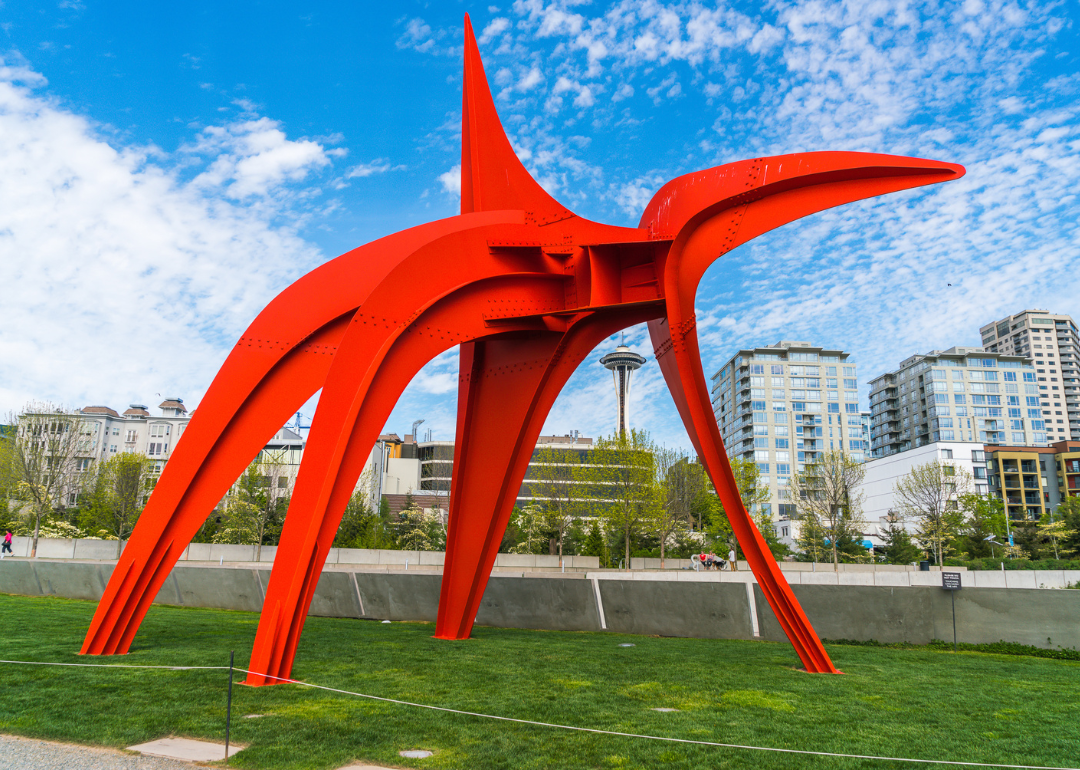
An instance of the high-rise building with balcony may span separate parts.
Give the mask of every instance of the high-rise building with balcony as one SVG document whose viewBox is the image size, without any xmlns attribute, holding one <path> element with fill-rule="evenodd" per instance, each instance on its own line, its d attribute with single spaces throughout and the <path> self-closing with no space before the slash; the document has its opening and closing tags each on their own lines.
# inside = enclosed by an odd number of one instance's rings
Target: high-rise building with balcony
<svg viewBox="0 0 1080 770">
<path fill-rule="evenodd" d="M 1039 386 L 1040 403 L 1049 441 L 1080 440 L 1080 334 L 1076 324 L 1070 316 L 1029 309 L 984 326 L 980 330 L 983 345 L 988 351 L 1028 357 L 1033 361 Z"/>
<path fill-rule="evenodd" d="M 871 450 L 874 458 L 885 457 L 917 447 L 939 442 L 968 442 L 986 444 L 1046 445 L 1048 439 L 1040 402 L 1040 390 L 1035 367 L 1023 356 L 990 352 L 974 347 L 953 347 L 948 350 L 913 356 L 901 362 L 899 370 L 881 375 L 871 381 Z"/>
<path fill-rule="evenodd" d="M 793 512 L 789 485 L 792 474 L 802 470 L 803 464 L 815 461 L 820 452 L 841 449 L 860 462 L 867 456 L 868 436 L 864 436 L 863 417 L 859 409 L 857 368 L 847 353 L 815 346 L 808 342 L 781 341 L 773 345 L 739 351 L 712 376 L 712 405 L 728 455 L 757 463 L 762 484 L 770 489 L 770 502 L 762 504 L 776 523 L 788 519 Z M 777 528 L 781 538 L 790 537 L 782 525 Z"/>
</svg>

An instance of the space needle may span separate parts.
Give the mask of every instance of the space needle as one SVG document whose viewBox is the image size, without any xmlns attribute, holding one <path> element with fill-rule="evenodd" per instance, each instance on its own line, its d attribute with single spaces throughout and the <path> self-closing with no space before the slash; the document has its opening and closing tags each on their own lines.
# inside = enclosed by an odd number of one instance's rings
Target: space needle
<svg viewBox="0 0 1080 770">
<path fill-rule="evenodd" d="M 621 341 L 620 345 L 612 352 L 602 357 L 599 361 L 606 368 L 612 371 L 618 402 L 618 432 L 620 436 L 625 436 L 629 431 L 629 418 L 628 399 L 632 374 L 646 362 L 646 358 L 634 352 Z"/>
</svg>

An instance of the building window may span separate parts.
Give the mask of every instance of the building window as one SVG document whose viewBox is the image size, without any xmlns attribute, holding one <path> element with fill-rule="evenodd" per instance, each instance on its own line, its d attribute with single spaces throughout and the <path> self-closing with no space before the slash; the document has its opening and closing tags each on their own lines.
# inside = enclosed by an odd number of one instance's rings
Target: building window
<svg viewBox="0 0 1080 770">
<path fill-rule="evenodd" d="M 942 449 L 941 452 L 941 457 L 944 459 L 953 459 L 953 450 L 949 449 Z"/>
</svg>

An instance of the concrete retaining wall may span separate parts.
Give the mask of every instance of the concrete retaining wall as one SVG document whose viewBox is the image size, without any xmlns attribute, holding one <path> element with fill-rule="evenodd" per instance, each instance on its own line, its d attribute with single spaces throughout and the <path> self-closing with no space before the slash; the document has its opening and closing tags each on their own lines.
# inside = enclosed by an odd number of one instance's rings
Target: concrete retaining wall
<svg viewBox="0 0 1080 770">
<path fill-rule="evenodd" d="M 751 594 L 761 638 L 780 642 L 786 638 L 756 583 L 720 573 L 680 573 L 643 573 L 660 579 L 605 573 L 492 575 L 476 619 L 480 625 L 557 630 L 597 631 L 707 638 L 754 638 Z M 923 643 L 952 637 L 951 596 L 939 586 L 830 585 L 797 583 L 791 587 L 820 636 L 825 638 Z M 1080 591 L 966 587 L 955 593 L 958 640 L 973 643 L 1008 641 L 1048 648 L 1080 648 Z M 441 576 L 437 573 L 337 568 L 322 573 L 310 611 L 310 615 L 433 622 L 437 614 Z M 175 568 L 157 596 L 156 603 L 252 611 L 261 610 L 271 571 L 263 567 L 180 564 Z M 111 563 L 10 559 L 0 561 L 0 593 L 96 600 L 101 597 L 113 568 Z"/>
<path fill-rule="evenodd" d="M 897 588 L 796 585 L 791 588 L 821 638 L 865 641 L 927 643 L 934 639 L 949 640 L 953 639 L 951 593 L 938 587 L 919 587 Z M 964 643 L 1012 642 L 1050 649 L 1061 647 L 1080 649 L 1080 591 L 1019 591 L 996 588 L 966 588 L 955 592 L 957 640 Z M 782 642 L 786 637 L 759 587 L 755 585 L 754 592 L 761 638 Z"/>
<path fill-rule="evenodd" d="M 381 565 L 389 566 L 443 566 L 445 554 L 441 552 L 333 548 L 328 553 L 327 564 Z M 37 557 L 45 559 L 73 559 L 116 560 L 117 541 L 113 540 L 39 538 Z M 258 555 L 256 546 L 244 545 L 192 543 L 183 552 L 179 561 L 194 561 L 236 563 L 264 562 L 273 563 L 278 546 L 263 546 Z M 559 556 L 522 554 L 498 554 L 495 564 L 496 568 L 523 568 L 533 570 L 561 570 Z M 581 556 L 564 556 L 566 569 L 599 569 L 599 557 Z M 29 557 L 32 538 L 19 536 L 13 538 L 13 556 Z M 671 569 L 676 560 L 668 560 Z"/>
<path fill-rule="evenodd" d="M 622 580 L 598 580 L 608 631 L 614 632 L 681 637 L 712 638 L 754 638 L 747 593 L 744 585 L 734 583 Z"/>
</svg>

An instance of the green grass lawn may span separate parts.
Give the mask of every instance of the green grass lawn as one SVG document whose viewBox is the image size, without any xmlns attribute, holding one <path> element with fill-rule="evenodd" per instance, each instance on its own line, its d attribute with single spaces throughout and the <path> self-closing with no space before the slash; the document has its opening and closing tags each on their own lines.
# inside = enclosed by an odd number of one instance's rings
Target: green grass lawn
<svg viewBox="0 0 1080 770">
<path fill-rule="evenodd" d="M 829 652 L 845 676 L 810 675 L 797 670 L 798 659 L 787 644 L 477 628 L 469 642 L 432 640 L 433 625 L 310 618 L 293 668 L 296 679 L 364 693 L 517 718 L 679 738 L 859 754 L 1070 767 L 1080 766 L 1080 662 L 984 654 L 830 645 Z M 250 768 L 336 768 L 361 760 L 393 766 L 431 768 L 912 768 L 902 763 L 782 755 L 562 731 L 388 704 L 288 685 L 274 687 L 233 689 L 233 741 L 249 745 L 230 764 Z M 169 735 L 223 740 L 227 671 L 134 671 L 1 665 L 0 670 L 0 732 L 55 740 L 123 747 Z M 229 649 L 237 650 L 237 666 L 245 666 L 259 616 L 249 613 L 165 607 L 152 607 L 129 656 L 97 659 L 76 656 L 95 604 L 71 600 L 0 596 L 0 659 L 182 665 L 227 665 Z M 401 759 L 399 750 L 429 748 L 436 755 L 424 760 Z"/>
</svg>

